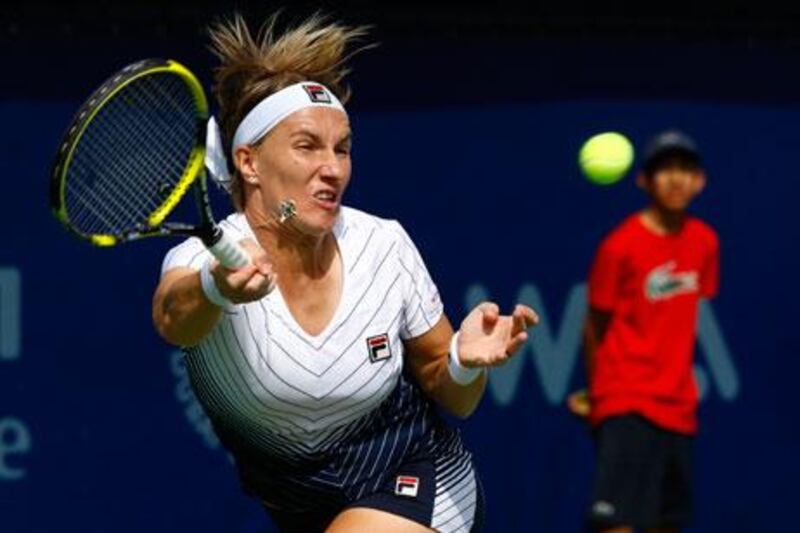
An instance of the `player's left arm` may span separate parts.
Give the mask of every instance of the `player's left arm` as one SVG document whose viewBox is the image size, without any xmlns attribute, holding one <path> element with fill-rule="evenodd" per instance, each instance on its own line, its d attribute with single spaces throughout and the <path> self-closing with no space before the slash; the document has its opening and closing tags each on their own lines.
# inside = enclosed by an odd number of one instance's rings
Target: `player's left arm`
<svg viewBox="0 0 800 533">
<path fill-rule="evenodd" d="M 448 367 L 450 357 L 458 357 L 459 365 L 465 368 L 484 368 L 501 365 L 511 357 L 528 338 L 527 329 L 538 322 L 538 317 L 532 309 L 523 305 L 517 305 L 511 315 L 500 315 L 498 305 L 485 301 L 472 310 L 462 323 L 455 343 L 457 354 L 449 354 L 454 332 L 448 319 L 443 315 L 436 325 L 424 334 L 406 341 L 407 361 L 414 376 L 425 391 L 446 410 L 457 417 L 466 418 L 475 410 L 484 392 L 486 381 L 486 373 L 482 372 L 470 383 L 463 385 L 454 380 Z"/>
</svg>

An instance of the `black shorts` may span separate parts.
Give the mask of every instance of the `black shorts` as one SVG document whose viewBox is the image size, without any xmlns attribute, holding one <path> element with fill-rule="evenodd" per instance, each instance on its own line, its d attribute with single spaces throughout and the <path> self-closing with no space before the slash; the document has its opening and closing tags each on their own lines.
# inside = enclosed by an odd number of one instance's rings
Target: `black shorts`
<svg viewBox="0 0 800 533">
<path fill-rule="evenodd" d="M 427 457 L 421 457 L 407 462 L 375 492 L 341 507 L 314 512 L 296 513 L 267 508 L 268 513 L 281 533 L 308 533 L 323 532 L 336 516 L 347 509 L 359 507 L 376 509 L 400 516 L 419 523 L 430 528 L 436 495 L 436 474 L 433 461 Z M 475 533 L 482 531 L 484 517 L 484 500 L 482 488 L 476 472 L 475 475 L 476 504 L 473 525 L 470 532 Z"/>
<path fill-rule="evenodd" d="M 590 523 L 597 527 L 627 526 L 644 528 L 653 527 L 684 527 L 692 516 L 691 470 L 693 437 L 659 428 L 641 416 L 632 414 L 607 418 L 595 431 L 597 462 L 592 501 L 589 513 Z"/>
</svg>

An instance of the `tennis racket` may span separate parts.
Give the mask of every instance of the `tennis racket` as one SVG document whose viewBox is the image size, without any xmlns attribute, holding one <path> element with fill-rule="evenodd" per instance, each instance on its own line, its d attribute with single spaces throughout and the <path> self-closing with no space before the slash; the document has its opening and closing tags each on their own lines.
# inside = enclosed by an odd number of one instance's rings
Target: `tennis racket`
<svg viewBox="0 0 800 533">
<path fill-rule="evenodd" d="M 67 129 L 53 163 L 50 193 L 51 207 L 56 217 L 74 234 L 97 246 L 111 246 L 145 237 L 167 235 L 199 237 L 219 261 L 228 268 L 242 268 L 250 263 L 249 257 L 233 238 L 222 230 L 214 221 L 209 200 L 204 164 L 206 123 L 208 118 L 208 103 L 200 82 L 187 68 L 172 60 L 147 59 L 127 66 L 106 80 L 81 107 Z M 165 221 L 193 185 L 200 220 L 194 224 Z"/>
</svg>

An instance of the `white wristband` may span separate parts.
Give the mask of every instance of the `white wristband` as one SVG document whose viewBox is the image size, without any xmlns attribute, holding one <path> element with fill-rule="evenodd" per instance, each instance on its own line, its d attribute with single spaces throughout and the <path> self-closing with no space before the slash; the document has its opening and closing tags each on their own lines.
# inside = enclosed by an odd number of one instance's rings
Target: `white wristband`
<svg viewBox="0 0 800 533">
<path fill-rule="evenodd" d="M 204 293 L 210 302 L 222 308 L 232 306 L 232 302 L 222 295 L 217 286 L 210 269 L 214 260 L 213 257 L 209 257 L 203 264 L 200 271 L 201 286 Z"/>
<path fill-rule="evenodd" d="M 485 368 L 471 368 L 465 367 L 460 364 L 458 352 L 458 337 L 461 332 L 456 332 L 451 339 L 448 361 L 448 371 L 452 380 L 460 385 L 464 386 L 469 384 L 476 380 L 479 376 L 485 372 Z"/>
</svg>

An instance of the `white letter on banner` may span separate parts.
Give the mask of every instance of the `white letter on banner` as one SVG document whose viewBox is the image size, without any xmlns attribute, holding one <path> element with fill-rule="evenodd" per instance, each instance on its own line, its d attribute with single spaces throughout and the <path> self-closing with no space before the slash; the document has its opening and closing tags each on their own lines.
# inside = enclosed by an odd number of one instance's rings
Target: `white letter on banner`
<svg viewBox="0 0 800 533">
<path fill-rule="evenodd" d="M 7 456 L 25 454 L 30 450 L 32 440 L 29 432 L 26 426 L 19 420 L 12 418 L 4 418 L 0 420 L 0 481 L 16 481 L 24 478 L 26 474 L 25 470 L 21 468 L 14 468 L 7 464 Z"/>
<path fill-rule="evenodd" d="M 21 312 L 21 278 L 18 268 L 0 268 L 0 360 L 9 360 L 18 359 L 20 352 Z"/>
</svg>

